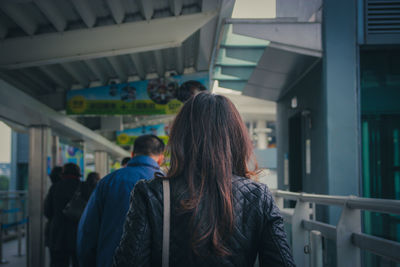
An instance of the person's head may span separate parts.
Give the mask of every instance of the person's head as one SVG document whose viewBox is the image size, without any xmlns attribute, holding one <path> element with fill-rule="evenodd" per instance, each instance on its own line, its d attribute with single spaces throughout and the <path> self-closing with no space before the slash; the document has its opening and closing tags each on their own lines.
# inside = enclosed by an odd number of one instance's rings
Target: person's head
<svg viewBox="0 0 400 267">
<path fill-rule="evenodd" d="M 178 88 L 177 93 L 177 99 L 182 102 L 185 102 L 191 97 L 202 91 L 206 91 L 207 90 L 205 86 L 199 82 L 197 81 L 191 80 L 185 82 Z"/>
<path fill-rule="evenodd" d="M 60 166 L 55 166 L 51 171 L 50 175 L 49 176 L 52 184 L 53 184 L 59 181 L 60 179 L 61 181 L 61 176 L 63 172 L 63 168 Z"/>
<path fill-rule="evenodd" d="M 126 157 L 122 159 L 121 163 L 121 167 L 126 167 L 128 163 L 131 159 L 130 157 Z"/>
<path fill-rule="evenodd" d="M 90 185 L 94 187 L 98 182 L 100 180 L 100 176 L 99 173 L 95 172 L 90 172 L 87 177 L 86 180 L 86 182 Z"/>
<path fill-rule="evenodd" d="M 72 176 L 77 177 L 77 178 L 81 176 L 81 171 L 79 166 L 73 163 L 66 163 L 63 167 L 63 175 L 66 176 Z"/>
<path fill-rule="evenodd" d="M 164 155 L 165 145 L 162 139 L 154 135 L 143 135 L 136 138 L 136 139 L 134 143 L 133 155 L 136 156 L 144 155 L 149 156 L 155 160 L 160 166 L 164 159 Z"/>
<path fill-rule="evenodd" d="M 195 253 L 211 248 L 211 252 L 221 256 L 225 256 L 231 253 L 224 245 L 224 239 L 232 232 L 234 220 L 232 194 L 232 176 L 235 175 L 249 178 L 254 172 L 249 170 L 248 163 L 254 159 L 251 141 L 246 128 L 237 110 L 231 101 L 223 96 L 202 92 L 187 101 L 177 115 L 173 123 L 169 139 L 170 167 L 166 178 L 173 179 L 183 179 L 187 185 L 187 198 L 181 201 L 183 210 L 192 212 L 192 245 Z M 253 166 L 257 166 L 255 160 Z"/>
</svg>

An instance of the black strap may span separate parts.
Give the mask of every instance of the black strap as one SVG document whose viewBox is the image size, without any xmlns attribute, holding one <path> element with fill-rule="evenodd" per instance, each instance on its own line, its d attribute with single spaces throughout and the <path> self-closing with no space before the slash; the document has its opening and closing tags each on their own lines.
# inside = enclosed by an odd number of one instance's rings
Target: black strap
<svg viewBox="0 0 400 267">
<path fill-rule="evenodd" d="M 163 179 L 163 238 L 162 259 L 162 267 L 168 267 L 169 265 L 169 254 L 170 232 L 170 188 L 169 179 Z"/>
</svg>

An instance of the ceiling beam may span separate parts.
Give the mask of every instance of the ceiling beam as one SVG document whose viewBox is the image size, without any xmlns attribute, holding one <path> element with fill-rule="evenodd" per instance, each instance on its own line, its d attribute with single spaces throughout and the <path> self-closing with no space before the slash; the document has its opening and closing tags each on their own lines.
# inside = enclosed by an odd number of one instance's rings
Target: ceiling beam
<svg viewBox="0 0 400 267">
<path fill-rule="evenodd" d="M 134 53 L 136 54 L 131 54 L 130 57 L 133 62 L 137 73 L 140 78 L 140 79 L 144 80 L 146 77 L 146 73 L 144 69 L 143 61 L 141 60 L 140 55 L 139 53 Z"/>
<path fill-rule="evenodd" d="M 42 12 L 53 25 L 56 29 L 56 30 L 60 32 L 64 31 L 67 25 L 67 22 L 65 18 L 62 13 L 56 5 L 54 0 L 35 0 L 36 5 L 37 5 Z"/>
<path fill-rule="evenodd" d="M 40 90 L 36 87 L 28 82 L 27 80 L 22 77 L 20 77 L 14 72 L 7 71 L 4 71 L 0 72 L 0 79 L 2 79 L 17 87 L 28 94 L 33 95 L 37 95 Z"/>
<path fill-rule="evenodd" d="M 179 46 L 182 42 L 199 29 L 216 15 L 218 11 L 210 11 L 201 13 L 180 16 L 155 19 L 148 22 L 144 21 L 124 23 L 119 25 L 112 25 L 97 27 L 90 29 L 82 29 L 71 31 L 67 31 L 62 34 L 56 33 L 37 36 L 7 39 L 0 43 L 0 67 L 13 69 L 17 68 L 49 64 L 111 56 L 148 51 Z"/>
<path fill-rule="evenodd" d="M 198 49 L 195 66 L 197 71 L 203 71 L 209 69 L 210 62 L 213 48 L 215 44 L 214 38 L 215 38 L 217 26 L 222 23 L 223 18 L 230 17 L 232 12 L 235 1 L 226 1 L 206 0 L 202 0 L 202 12 L 204 12 L 218 8 L 221 1 L 223 2 L 223 6 L 221 9 L 220 16 L 214 18 L 208 22 L 205 26 L 201 28 L 199 35 Z"/>
<path fill-rule="evenodd" d="M 29 35 L 33 35 L 35 33 L 37 29 L 37 25 L 35 21 L 31 18 L 28 13 L 24 12 L 17 4 L 0 4 L 0 8 L 20 27 Z"/>
<path fill-rule="evenodd" d="M 138 0 L 141 13 L 143 16 L 147 21 L 151 20 L 152 17 L 154 12 L 153 5 L 152 1 L 146 0 Z"/>
<path fill-rule="evenodd" d="M 170 9 L 172 14 L 175 16 L 179 16 L 182 10 L 183 4 L 183 0 L 169 0 Z"/>
<path fill-rule="evenodd" d="M 43 72 L 59 86 L 64 89 L 68 89 L 70 88 L 70 84 L 58 73 L 56 71 L 53 67 L 54 66 L 42 66 L 38 68 Z"/>
<path fill-rule="evenodd" d="M 117 57 L 108 57 L 107 59 L 110 64 L 113 68 L 121 82 L 122 83 L 126 82 L 128 79 L 128 75 L 127 70 L 121 61 L 119 57 L 115 56 Z"/>
<path fill-rule="evenodd" d="M 153 51 L 153 52 L 155 59 L 157 73 L 160 78 L 164 77 L 165 71 L 164 65 L 164 61 L 162 55 L 162 51 L 160 50 L 155 50 L 157 51 Z"/>
<path fill-rule="evenodd" d="M 266 19 L 268 20 L 256 19 L 232 19 L 227 22 L 233 24 L 233 33 L 237 34 L 270 41 L 270 45 L 280 49 L 301 54 L 317 56 L 322 56 L 322 42 L 321 23 L 311 22 L 287 22 L 276 20 Z"/>
<path fill-rule="evenodd" d="M 180 46 L 176 48 L 176 70 L 178 74 L 183 74 L 184 70 L 184 65 L 185 61 L 184 55 L 184 51 L 182 46 Z"/>
<path fill-rule="evenodd" d="M 98 65 L 94 59 L 90 60 L 85 60 L 85 63 L 88 67 L 96 76 L 103 85 L 105 85 L 107 81 L 107 78 L 105 72 L 99 64 Z"/>
<path fill-rule="evenodd" d="M 4 25 L 2 20 L 0 20 L 0 39 L 2 39 L 7 35 L 8 31 L 7 27 Z"/>
<path fill-rule="evenodd" d="M 90 81 L 89 79 L 81 69 L 73 62 L 69 62 L 61 65 L 64 69 L 65 70 L 83 87 L 87 87 L 89 85 Z"/>
<path fill-rule="evenodd" d="M 114 144 L 107 139 L 89 129 L 83 125 L 59 113 L 6 82 L 0 79 L 0 116 L 4 116 L 6 119 L 10 117 L 8 110 L 13 112 L 13 120 L 27 127 L 31 125 L 47 125 L 59 135 L 75 140 L 82 140 L 90 151 L 104 151 L 115 157 L 125 157 L 130 155 L 130 153 L 118 146 Z"/>
<path fill-rule="evenodd" d="M 72 3 L 84 22 L 87 26 L 87 27 L 92 28 L 96 22 L 96 16 L 93 10 L 88 1 L 89 0 L 71 0 Z"/>
<path fill-rule="evenodd" d="M 125 11 L 123 6 L 121 2 L 121 0 L 108 0 L 106 1 L 113 17 L 115 22 L 118 24 L 122 23 L 123 20 L 125 16 Z"/>
<path fill-rule="evenodd" d="M 40 77 L 40 71 L 39 71 L 36 69 L 30 68 L 26 68 L 28 69 L 22 69 L 21 72 L 35 83 L 41 88 L 41 91 L 43 91 L 46 93 L 51 93 L 56 88 L 52 88 L 50 84 Z"/>
</svg>

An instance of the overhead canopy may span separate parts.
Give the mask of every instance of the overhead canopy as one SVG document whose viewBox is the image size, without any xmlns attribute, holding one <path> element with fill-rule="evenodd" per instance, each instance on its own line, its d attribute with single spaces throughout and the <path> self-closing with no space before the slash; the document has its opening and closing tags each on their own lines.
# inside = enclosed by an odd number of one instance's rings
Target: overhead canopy
<svg viewBox="0 0 400 267">
<path fill-rule="evenodd" d="M 294 18 L 277 18 L 275 19 L 230 19 L 226 21 L 214 64 L 213 78 L 219 81 L 219 86 L 230 89 L 240 91 L 245 95 L 272 101 L 276 101 L 286 93 L 322 56 L 321 39 L 321 24 L 317 22 L 301 22 Z"/>
<path fill-rule="evenodd" d="M 73 120 L 53 110 L 21 91 L 16 89 L 11 85 L 1 80 L 0 81 L 0 117 L 12 125 L 23 128 L 33 125 L 45 125 L 51 127 L 54 132 L 60 136 L 67 137 L 74 141 L 84 141 L 88 149 L 94 151 L 98 150 L 107 152 L 114 157 L 121 157 L 130 156 L 130 153 L 117 146 L 105 138 Z"/>
<path fill-rule="evenodd" d="M 16 0 L 14 1 L 0 1 L 0 79 L 12 86 L 13 90 L 18 89 L 56 111 L 65 110 L 65 95 L 69 90 L 106 85 L 112 82 L 118 83 L 162 77 L 175 74 L 183 74 L 208 70 L 217 29 L 223 19 L 230 17 L 235 0 L 134 0 L 130 1 L 120 0 L 68 0 L 64 1 L 44 0 Z M 98 116 L 82 117 L 74 119 L 94 130 L 102 130 L 103 119 Z M 124 116 L 121 120 L 126 127 L 155 120 L 145 117 Z M 114 134 L 101 132 L 112 139 Z M 10 110 L 7 116 L 15 111 Z"/>
<path fill-rule="evenodd" d="M 72 88 L 82 88 L 107 84 L 111 79 L 121 82 L 158 77 L 162 77 L 167 73 L 181 74 L 185 72 L 204 71 L 208 70 L 218 22 L 222 19 L 221 14 L 232 9 L 234 0 L 160 0 L 106 1 L 72 0 L 64 1 L 42 0 L 0 1 L 0 77 L 45 103 L 57 109 L 63 109 L 59 96 Z"/>
</svg>

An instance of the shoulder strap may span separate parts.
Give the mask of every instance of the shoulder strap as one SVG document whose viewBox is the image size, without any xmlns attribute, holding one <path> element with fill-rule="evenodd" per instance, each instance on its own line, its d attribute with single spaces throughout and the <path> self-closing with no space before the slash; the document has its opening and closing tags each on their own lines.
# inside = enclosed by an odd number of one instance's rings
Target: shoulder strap
<svg viewBox="0 0 400 267">
<path fill-rule="evenodd" d="M 170 188 L 169 179 L 164 178 L 163 181 L 163 234 L 163 238 L 162 259 L 162 267 L 168 267 L 169 265 L 169 254 L 170 232 Z"/>
</svg>

